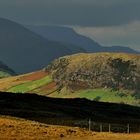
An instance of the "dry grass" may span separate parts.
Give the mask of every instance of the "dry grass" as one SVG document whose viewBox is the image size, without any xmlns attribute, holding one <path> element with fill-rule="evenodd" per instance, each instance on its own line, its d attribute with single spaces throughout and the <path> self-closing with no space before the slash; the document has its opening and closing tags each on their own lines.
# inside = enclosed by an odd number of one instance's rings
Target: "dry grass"
<svg viewBox="0 0 140 140">
<path fill-rule="evenodd" d="M 14 76 L 6 78 L 0 79 L 0 91 L 8 91 L 10 88 L 20 85 L 30 82 L 39 80 L 43 78 L 48 75 L 48 73 L 42 70 L 40 71 L 38 71 L 30 73 L 17 76 Z"/>
<path fill-rule="evenodd" d="M 24 76 L 24 75 L 20 77 L 21 82 L 22 80 L 25 81 L 32 81 L 41 79 L 48 75 L 48 73 L 42 70 L 40 71 L 34 72 Z"/>
<path fill-rule="evenodd" d="M 139 140 L 140 138 L 140 134 L 123 134 L 105 133 L 101 133 L 89 132 L 85 130 L 78 128 L 67 127 L 59 126 L 55 126 L 43 124 L 37 122 L 31 121 L 26 120 L 17 118 L 3 116 L 1 117 L 0 118 L 0 140 L 12 140 L 12 139 L 16 140 L 20 140 L 20 139 L 24 140 L 24 139 L 28 140 L 32 139 L 41 140 L 39 139 L 46 140 L 58 140 L 63 138 L 63 140 L 72 140 L 70 139 L 77 140 L 119 140 Z"/>
</svg>

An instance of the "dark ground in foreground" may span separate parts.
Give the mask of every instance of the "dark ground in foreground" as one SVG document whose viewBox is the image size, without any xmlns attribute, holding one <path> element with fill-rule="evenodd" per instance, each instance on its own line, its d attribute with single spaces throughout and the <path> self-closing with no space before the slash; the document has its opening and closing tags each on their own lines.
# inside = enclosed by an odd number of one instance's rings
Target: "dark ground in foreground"
<svg viewBox="0 0 140 140">
<path fill-rule="evenodd" d="M 122 104 L 106 103 L 92 101 L 85 99 L 64 99 L 50 98 L 33 94 L 21 94 L 7 93 L 1 92 L 0 95 L 0 115 L 8 115 L 16 117 L 24 118 L 30 120 L 32 120 L 48 124 L 60 125 L 77 126 L 81 126 L 81 122 L 84 120 L 88 120 L 89 118 L 95 122 L 98 123 L 103 122 L 101 123 L 122 124 L 128 124 L 135 126 L 135 128 L 139 128 L 135 131 L 139 131 L 140 121 L 140 108 L 138 107 L 131 106 Z"/>
</svg>

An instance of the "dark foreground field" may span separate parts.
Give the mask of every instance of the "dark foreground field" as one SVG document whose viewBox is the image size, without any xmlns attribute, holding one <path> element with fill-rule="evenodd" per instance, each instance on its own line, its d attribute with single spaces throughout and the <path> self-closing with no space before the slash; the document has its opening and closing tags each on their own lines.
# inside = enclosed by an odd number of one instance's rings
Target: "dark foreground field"
<svg viewBox="0 0 140 140">
<path fill-rule="evenodd" d="M 99 123 L 108 124 L 118 124 L 125 125 L 129 124 L 131 128 L 131 132 L 140 132 L 140 108 L 132 106 L 121 104 L 104 103 L 86 100 L 87 99 L 66 99 L 48 98 L 46 97 L 33 94 L 22 94 L 4 93 L 0 93 L 0 115 L 6 115 L 23 118 L 26 119 L 40 122 L 53 125 L 61 125 L 74 126 L 87 127 L 88 129 L 88 121 L 89 117 L 94 123 L 101 124 Z"/>
</svg>

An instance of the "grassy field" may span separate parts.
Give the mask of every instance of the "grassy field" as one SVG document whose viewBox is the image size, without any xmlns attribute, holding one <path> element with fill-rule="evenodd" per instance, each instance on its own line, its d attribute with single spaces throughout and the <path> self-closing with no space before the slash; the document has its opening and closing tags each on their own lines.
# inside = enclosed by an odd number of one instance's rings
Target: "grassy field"
<svg viewBox="0 0 140 140">
<path fill-rule="evenodd" d="M 53 80 L 51 76 L 46 72 L 42 70 L 43 71 L 39 71 L 27 74 L 5 78 L 0 80 L 0 91 L 3 91 L 17 93 L 34 93 L 40 95 L 46 95 L 50 97 L 65 98 L 86 98 L 92 100 L 104 102 L 122 103 L 139 106 L 140 104 L 139 105 L 140 100 L 134 96 L 133 95 L 131 92 L 131 91 L 124 90 L 120 91 L 114 91 L 109 88 L 108 89 L 104 88 L 92 89 L 79 89 L 72 92 L 71 90 L 67 89 L 67 87 L 65 85 L 61 90 L 57 90 L 59 89 L 57 84 Z"/>
<path fill-rule="evenodd" d="M 94 89 L 82 90 L 76 91 L 72 93 L 70 93 L 64 89 L 63 89 L 59 95 L 57 92 L 53 93 L 50 95 L 48 95 L 52 97 L 63 98 L 86 98 L 92 100 L 104 102 L 121 103 L 129 104 L 134 105 L 138 105 L 138 102 L 135 97 L 130 94 L 130 92 L 126 91 L 113 91 L 110 89 L 103 89 L 99 88 L 101 89 Z"/>
<path fill-rule="evenodd" d="M 136 100 L 134 96 L 133 98 L 130 94 L 126 94 L 128 93 L 124 91 L 125 92 L 117 91 L 111 91 L 111 89 L 97 89 L 93 90 L 84 90 L 79 92 L 79 96 L 82 98 L 95 99 L 93 100 L 107 102 L 113 102 L 122 103 L 133 104 Z"/>
<path fill-rule="evenodd" d="M 61 140 L 63 137 L 63 140 L 72 140 L 70 139 L 77 140 L 139 140 L 140 138 L 140 134 L 129 134 L 111 133 L 101 133 L 89 131 L 76 127 L 68 127 L 64 126 L 50 125 L 33 121 L 28 121 L 30 120 L 23 119 L 7 116 L 0 116 L 0 139 L 3 140 L 25 140 L 29 139 L 39 140 Z"/>
<path fill-rule="evenodd" d="M 28 82 L 23 84 L 18 85 L 9 89 L 8 88 L 8 92 L 12 92 L 17 93 L 19 92 L 24 93 L 29 92 L 44 85 L 48 84 L 53 81 L 52 80 L 49 76 L 47 76 L 39 80 L 33 81 Z"/>
</svg>

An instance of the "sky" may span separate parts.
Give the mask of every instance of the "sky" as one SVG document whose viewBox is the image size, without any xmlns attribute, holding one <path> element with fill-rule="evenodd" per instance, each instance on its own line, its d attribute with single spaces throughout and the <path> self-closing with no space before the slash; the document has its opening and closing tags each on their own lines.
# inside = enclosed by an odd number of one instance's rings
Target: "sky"
<svg viewBox="0 0 140 140">
<path fill-rule="evenodd" d="M 121 45 L 130 46 L 135 49 L 140 50 L 140 38 L 139 40 L 140 32 L 140 0 L 0 0 L 0 17 L 7 18 L 18 22 L 22 24 L 44 25 L 51 24 L 61 25 L 65 25 L 73 27 L 76 31 L 85 35 L 97 41 L 103 45 Z"/>
</svg>

